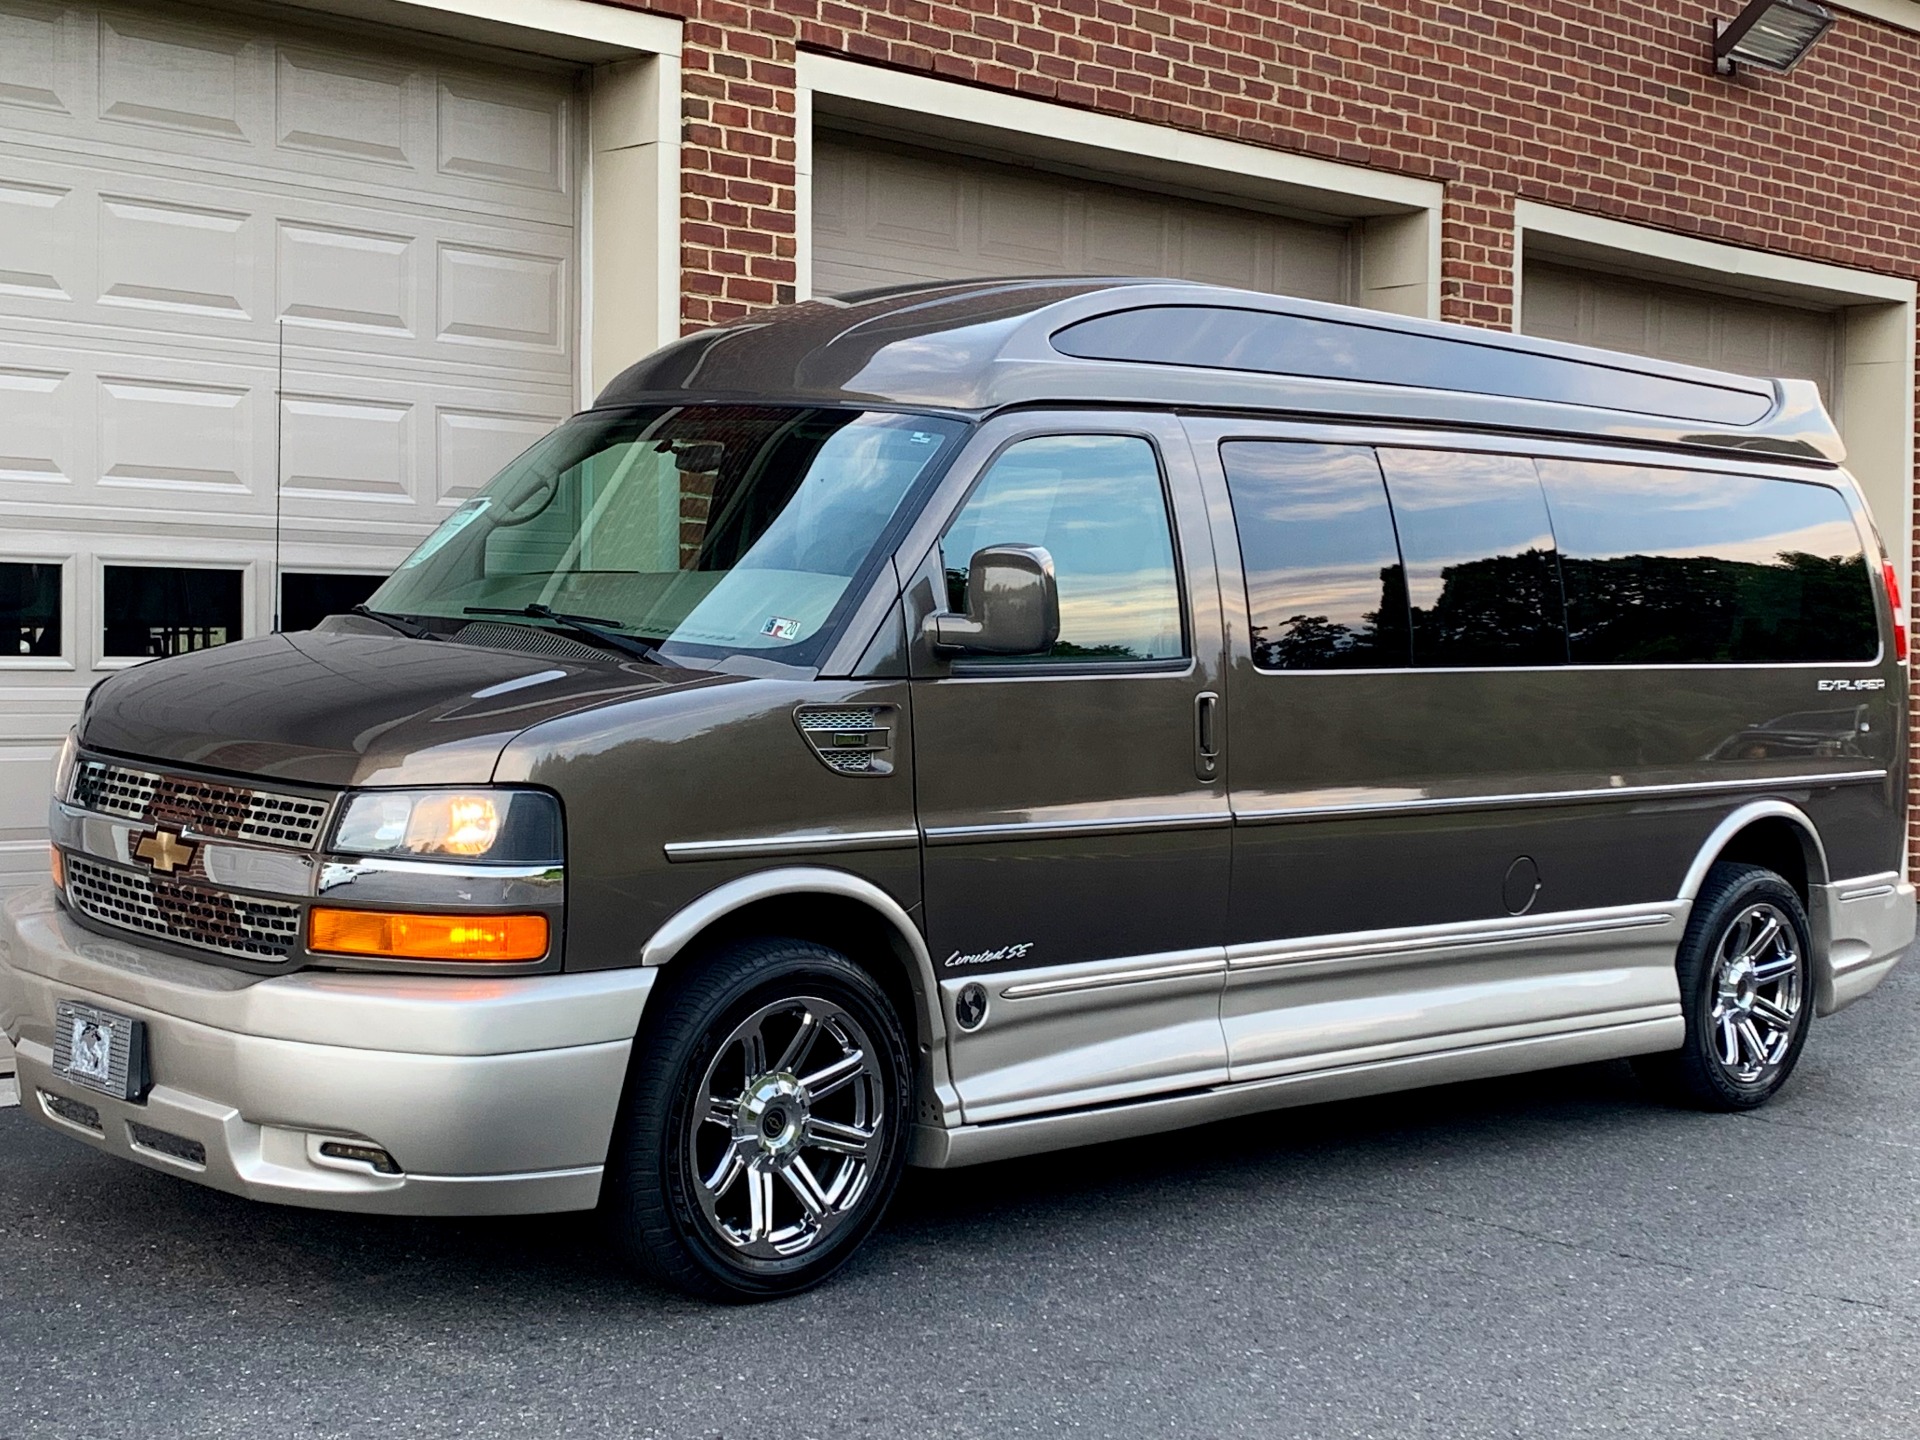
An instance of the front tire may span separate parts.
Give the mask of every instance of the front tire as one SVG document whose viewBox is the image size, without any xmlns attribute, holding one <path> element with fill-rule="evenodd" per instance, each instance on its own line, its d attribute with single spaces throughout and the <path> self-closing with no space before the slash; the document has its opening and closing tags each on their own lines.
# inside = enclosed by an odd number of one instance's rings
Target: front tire
<svg viewBox="0 0 1920 1440">
<path fill-rule="evenodd" d="M 700 1298 L 739 1302 L 792 1294 L 820 1283 L 841 1268 L 879 1221 L 903 1170 L 914 1080 L 901 1020 L 875 981 L 842 954 L 794 939 L 737 944 L 704 961 L 660 994 L 637 1043 L 622 1120 L 609 1161 L 607 1211 L 617 1239 L 630 1259 L 649 1276 Z"/>
<path fill-rule="evenodd" d="M 1741 1111 L 1764 1104 L 1788 1081 L 1804 1045 L 1813 1010 L 1814 991 L 1808 922 L 1798 894 L 1780 875 L 1759 866 L 1721 861 L 1711 868 L 1697 898 L 1676 962 L 1686 1025 L 1685 1042 L 1679 1051 L 1636 1059 L 1636 1069 L 1655 1089 L 1677 1101 L 1713 1111 Z"/>
</svg>

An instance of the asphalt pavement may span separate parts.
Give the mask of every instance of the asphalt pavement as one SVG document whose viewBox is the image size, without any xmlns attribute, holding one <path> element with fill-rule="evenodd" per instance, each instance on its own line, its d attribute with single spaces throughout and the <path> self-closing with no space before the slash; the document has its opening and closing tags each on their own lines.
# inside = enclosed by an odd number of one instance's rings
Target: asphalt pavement
<svg viewBox="0 0 1920 1440">
<path fill-rule="evenodd" d="M 1608 1064 L 1273 1115 L 1163 1138 L 951 1173 L 912 1173 L 888 1223 L 853 1270 L 811 1296 L 747 1309 L 712 1308 L 653 1292 L 609 1264 L 588 1217 L 398 1222 L 253 1205 L 109 1159 L 0 1109 L 0 1437 L 579 1436 L 743 1437 L 1158 1436 L 1901 1437 L 1920 1435 L 1920 968 L 1911 961 L 1866 1003 L 1817 1024 L 1795 1080 L 1770 1107 L 1738 1118 L 1668 1110 L 1642 1095 L 1626 1065 Z"/>
</svg>

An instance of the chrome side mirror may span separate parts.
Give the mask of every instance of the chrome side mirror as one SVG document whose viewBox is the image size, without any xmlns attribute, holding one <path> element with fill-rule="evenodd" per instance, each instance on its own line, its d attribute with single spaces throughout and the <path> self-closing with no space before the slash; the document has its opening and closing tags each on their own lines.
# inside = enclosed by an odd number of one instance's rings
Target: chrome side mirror
<svg viewBox="0 0 1920 1440">
<path fill-rule="evenodd" d="M 1054 647 L 1060 628 L 1058 593 L 1051 553 L 1039 546 L 1005 544 L 983 547 L 970 558 L 967 614 L 935 613 L 927 618 L 926 631 L 937 648 L 981 654 L 1020 655 L 1044 653 Z"/>
</svg>

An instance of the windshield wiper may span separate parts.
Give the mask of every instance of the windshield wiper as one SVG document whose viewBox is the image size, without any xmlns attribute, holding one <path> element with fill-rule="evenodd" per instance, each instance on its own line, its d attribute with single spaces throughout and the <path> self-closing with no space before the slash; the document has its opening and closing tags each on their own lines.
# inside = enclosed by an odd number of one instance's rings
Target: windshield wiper
<svg viewBox="0 0 1920 1440">
<path fill-rule="evenodd" d="M 534 618 L 548 621 L 561 628 L 597 641 L 603 645 L 656 665 L 668 664 L 654 647 L 610 628 L 619 622 L 594 617 L 558 612 L 546 605 L 537 603 L 519 607 L 463 607 L 464 614 Z"/>
<path fill-rule="evenodd" d="M 350 609 L 351 613 L 375 620 L 410 638 L 426 640 L 438 640 L 444 638 L 425 627 L 411 624 L 399 616 L 375 610 L 362 603 L 353 605 Z"/>
</svg>

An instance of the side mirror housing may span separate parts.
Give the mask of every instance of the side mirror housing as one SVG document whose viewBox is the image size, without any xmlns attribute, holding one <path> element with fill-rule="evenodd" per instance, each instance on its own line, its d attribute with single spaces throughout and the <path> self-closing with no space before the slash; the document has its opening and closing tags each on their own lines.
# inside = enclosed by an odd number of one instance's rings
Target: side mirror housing
<svg viewBox="0 0 1920 1440">
<path fill-rule="evenodd" d="M 1008 655 L 1040 654 L 1050 650 L 1058 638 L 1060 627 L 1058 595 L 1052 556 L 1040 546 L 1004 544 L 984 547 L 970 557 L 968 587 L 968 609 L 965 616 L 943 611 L 929 616 L 925 626 L 934 645 L 940 649 L 981 654 Z"/>
</svg>

